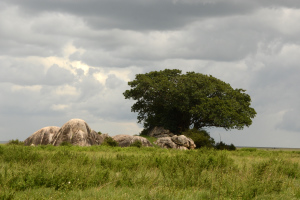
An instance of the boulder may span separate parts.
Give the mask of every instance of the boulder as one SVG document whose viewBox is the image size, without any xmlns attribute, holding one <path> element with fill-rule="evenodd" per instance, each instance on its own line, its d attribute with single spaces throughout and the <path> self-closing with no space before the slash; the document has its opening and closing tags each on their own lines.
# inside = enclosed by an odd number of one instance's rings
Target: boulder
<svg viewBox="0 0 300 200">
<path fill-rule="evenodd" d="M 119 146 L 122 147 L 127 147 L 129 146 L 136 141 L 141 141 L 142 145 L 143 146 L 147 147 L 151 147 L 152 145 L 146 138 L 139 136 L 123 135 L 117 135 L 112 137 L 117 143 L 118 141 Z"/>
<path fill-rule="evenodd" d="M 50 127 L 45 127 L 39 130 L 34 133 L 24 141 L 24 145 L 30 146 L 41 145 L 47 145 L 51 143 L 52 141 L 53 135 L 58 132 L 60 128 L 55 126 L 48 126 Z"/>
<path fill-rule="evenodd" d="M 191 138 L 189 138 L 184 135 L 178 135 L 180 136 L 175 135 L 171 138 L 174 143 L 180 146 L 183 146 L 189 149 L 195 149 L 196 146 L 194 142 Z"/>
<path fill-rule="evenodd" d="M 172 141 L 171 137 L 160 137 L 162 138 L 158 138 L 154 143 L 163 148 L 171 148 L 176 149 L 177 147 L 177 145 Z"/>
<path fill-rule="evenodd" d="M 162 137 L 157 139 L 154 143 L 163 148 L 167 148 L 180 149 L 185 150 L 190 149 L 194 149 L 196 146 L 193 140 L 183 135 L 178 136 L 176 135 L 172 136 L 174 137 Z"/>
<path fill-rule="evenodd" d="M 103 141 L 101 141 L 101 145 L 103 143 L 106 138 L 111 137 L 106 133 L 102 134 L 99 136 L 101 137 Z M 99 135 L 98 132 L 97 134 Z"/>
<path fill-rule="evenodd" d="M 84 120 L 80 119 L 71 119 L 66 123 L 62 126 L 56 134 L 54 134 L 51 144 L 55 146 L 59 146 L 62 142 L 68 142 L 74 145 L 83 146 L 99 145 L 103 143 L 104 139 L 104 136 L 99 135 L 96 131 L 92 130 Z"/>
<path fill-rule="evenodd" d="M 153 146 L 148 139 L 145 138 L 140 136 L 133 136 L 132 143 L 134 143 L 135 141 L 139 141 L 143 144 L 141 145 L 147 147 L 152 147 Z"/>
<path fill-rule="evenodd" d="M 171 137 L 175 135 L 169 131 L 170 130 L 165 129 L 162 127 L 155 127 L 149 131 L 148 136 L 159 138 L 162 137 Z"/>
</svg>

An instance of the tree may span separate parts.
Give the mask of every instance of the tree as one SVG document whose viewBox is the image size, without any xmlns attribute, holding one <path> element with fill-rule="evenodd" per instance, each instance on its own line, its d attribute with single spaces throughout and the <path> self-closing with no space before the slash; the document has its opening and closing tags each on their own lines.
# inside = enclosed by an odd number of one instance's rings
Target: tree
<svg viewBox="0 0 300 200">
<path fill-rule="evenodd" d="M 182 75 L 181 70 L 174 69 L 174 70 L 166 69 L 162 71 L 155 71 L 144 74 L 137 74 L 134 80 L 127 83 L 132 88 L 124 92 L 125 99 L 131 99 L 136 100 L 132 107 L 132 112 L 138 112 L 138 123 L 143 123 L 145 130 L 157 126 L 161 126 L 175 133 L 180 133 L 191 128 L 200 129 L 206 127 L 222 127 L 227 130 L 232 129 L 242 129 L 246 126 L 249 127 L 252 123 L 251 119 L 255 117 L 256 111 L 250 107 L 251 99 L 249 95 L 242 89 L 234 89 L 228 84 L 210 75 L 205 75 L 200 73 L 190 72 Z"/>
</svg>

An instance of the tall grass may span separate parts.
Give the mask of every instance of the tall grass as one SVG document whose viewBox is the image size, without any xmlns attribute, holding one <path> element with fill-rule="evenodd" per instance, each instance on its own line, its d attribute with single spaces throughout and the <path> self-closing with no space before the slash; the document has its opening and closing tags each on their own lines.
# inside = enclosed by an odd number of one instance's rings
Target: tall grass
<svg viewBox="0 0 300 200">
<path fill-rule="evenodd" d="M 72 146 L 62 146 L 58 147 L 46 146 L 29 147 L 13 145 L 8 146 L 0 145 L 0 199 L 48 199 L 52 198 L 59 199 L 193 199 L 295 199 L 300 198 L 300 161 L 298 152 L 277 152 L 258 150 L 254 151 L 240 150 L 232 152 L 207 149 L 184 151 L 153 148 L 142 148 L 132 147 L 126 148 L 103 146 L 82 147 Z"/>
</svg>

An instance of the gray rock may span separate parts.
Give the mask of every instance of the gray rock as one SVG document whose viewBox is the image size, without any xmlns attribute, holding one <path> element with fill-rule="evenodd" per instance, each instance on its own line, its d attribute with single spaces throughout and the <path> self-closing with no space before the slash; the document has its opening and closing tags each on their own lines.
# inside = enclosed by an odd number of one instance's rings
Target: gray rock
<svg viewBox="0 0 300 200">
<path fill-rule="evenodd" d="M 166 137 L 158 138 L 156 142 L 154 143 L 163 148 L 183 149 L 181 150 L 194 149 L 196 146 L 193 141 L 192 139 L 187 137 L 183 135 L 178 136 L 176 135 L 172 136 L 174 137 Z"/>
<path fill-rule="evenodd" d="M 186 136 L 182 135 L 176 136 L 178 135 L 173 135 L 175 136 L 171 137 L 171 139 L 175 144 L 189 148 L 188 147 L 190 146 L 188 138 Z"/>
<path fill-rule="evenodd" d="M 55 126 L 48 126 L 50 127 L 45 127 L 39 130 L 34 133 L 24 141 L 24 145 L 30 146 L 41 145 L 47 145 L 51 143 L 52 141 L 53 135 L 58 132 L 60 128 Z"/>
<path fill-rule="evenodd" d="M 113 139 L 117 142 L 118 142 L 119 146 L 122 147 L 126 147 L 130 146 L 131 142 L 131 141 L 133 138 L 133 136 L 129 135 L 115 135 L 117 136 L 112 136 Z"/>
<path fill-rule="evenodd" d="M 96 131 L 92 130 L 84 120 L 80 119 L 71 119 L 60 128 L 58 132 L 54 135 L 51 143 L 55 146 L 59 146 L 62 142 L 68 142 L 74 145 L 83 146 L 99 145 L 103 143 L 104 139 L 102 135 L 102 138 Z"/>
<path fill-rule="evenodd" d="M 148 135 L 152 137 L 158 137 L 156 138 L 165 137 L 171 137 L 175 135 L 169 131 L 170 130 L 165 129 L 162 127 L 155 127 L 150 131 L 149 131 Z"/>
<path fill-rule="evenodd" d="M 171 148 L 176 149 L 177 147 L 177 145 L 172 141 L 171 137 L 160 137 L 162 138 L 158 138 L 154 143 L 163 148 Z"/>
<path fill-rule="evenodd" d="M 139 141 L 143 144 L 141 145 L 147 147 L 152 147 L 153 146 L 148 139 L 145 138 L 140 136 L 133 136 L 132 143 L 134 143 L 135 141 Z"/>
<path fill-rule="evenodd" d="M 105 139 L 111 137 L 106 133 L 102 134 L 99 136 L 101 137 L 103 141 L 102 140 L 101 145 Z M 98 133 L 97 132 L 97 134 L 98 134 Z"/>
<path fill-rule="evenodd" d="M 146 147 L 150 147 L 153 145 L 145 138 L 140 136 L 136 136 L 126 135 L 120 134 L 122 135 L 117 135 L 112 137 L 117 143 L 118 141 L 118 143 L 120 147 L 126 147 L 130 146 L 133 142 L 137 141 L 141 141 L 142 145 Z"/>
</svg>

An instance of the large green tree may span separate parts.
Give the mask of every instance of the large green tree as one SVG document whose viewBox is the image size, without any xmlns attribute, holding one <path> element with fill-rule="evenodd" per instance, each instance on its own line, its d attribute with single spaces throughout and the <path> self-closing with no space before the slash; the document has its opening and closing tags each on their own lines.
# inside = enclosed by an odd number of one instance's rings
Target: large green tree
<svg viewBox="0 0 300 200">
<path fill-rule="evenodd" d="M 131 89 L 124 92 L 125 99 L 131 99 L 136 100 L 132 107 L 132 112 L 138 112 L 138 122 L 144 124 L 144 128 L 147 129 L 157 126 L 162 126 L 170 130 L 175 133 L 180 133 L 191 128 L 199 129 L 206 127 L 222 127 L 226 129 L 243 129 L 244 126 L 249 126 L 253 123 L 251 119 L 255 117 L 256 111 L 250 107 L 251 99 L 249 95 L 242 89 L 234 89 L 228 84 L 210 75 L 205 75 L 200 73 L 190 72 L 182 75 L 181 70 L 173 69 L 174 70 L 166 69 L 162 71 L 155 71 L 144 74 L 137 74 L 135 80 L 128 82 Z"/>
</svg>

